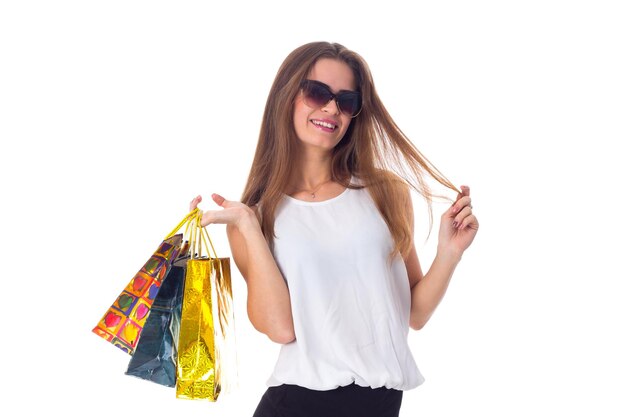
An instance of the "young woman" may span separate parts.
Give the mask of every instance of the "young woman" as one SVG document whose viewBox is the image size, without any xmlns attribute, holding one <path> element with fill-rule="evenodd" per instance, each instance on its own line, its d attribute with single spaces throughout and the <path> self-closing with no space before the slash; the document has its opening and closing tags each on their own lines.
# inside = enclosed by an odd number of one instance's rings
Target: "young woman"
<svg viewBox="0 0 626 417">
<path fill-rule="evenodd" d="M 223 209 L 204 213 L 202 224 L 225 223 L 233 257 L 248 286 L 248 316 L 255 328 L 283 347 L 254 417 L 398 416 L 403 392 L 424 382 L 407 344 L 408 327 L 418 330 L 424 326 L 441 300 L 455 268 L 478 230 L 478 222 L 472 211 L 469 186 L 457 190 L 433 165 L 426 160 L 395 124 L 378 97 L 366 62 L 357 54 L 338 44 L 318 42 L 300 46 L 287 57 L 279 70 L 268 97 L 254 160 L 241 201 L 230 201 L 215 193 L 211 197 Z M 432 225 L 432 193 L 423 178 L 427 175 L 459 194 L 441 218 L 436 258 L 425 276 L 422 272 L 413 241 L 413 213 L 410 190 L 411 186 L 427 200 Z M 190 203 L 193 210 L 201 200 L 200 195 Z"/>
</svg>

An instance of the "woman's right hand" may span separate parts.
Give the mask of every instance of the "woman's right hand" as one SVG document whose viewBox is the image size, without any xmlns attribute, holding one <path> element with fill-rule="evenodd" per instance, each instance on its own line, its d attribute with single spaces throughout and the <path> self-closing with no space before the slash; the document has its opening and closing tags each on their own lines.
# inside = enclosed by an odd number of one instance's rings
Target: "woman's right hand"
<svg viewBox="0 0 626 417">
<path fill-rule="evenodd" d="M 245 221 L 249 221 L 251 218 L 256 220 L 254 212 L 250 207 L 240 202 L 227 200 L 219 194 L 212 194 L 213 201 L 218 205 L 222 207 L 222 210 L 214 210 L 204 211 L 201 223 L 202 227 L 214 223 L 232 225 L 238 227 Z M 189 207 L 190 211 L 194 210 L 202 200 L 202 196 L 198 195 L 190 203 Z"/>
</svg>

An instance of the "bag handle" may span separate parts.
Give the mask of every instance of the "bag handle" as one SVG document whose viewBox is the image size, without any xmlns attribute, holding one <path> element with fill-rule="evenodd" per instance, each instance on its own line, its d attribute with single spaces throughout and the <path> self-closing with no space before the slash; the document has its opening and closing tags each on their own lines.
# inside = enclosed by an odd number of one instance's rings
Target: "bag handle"
<svg viewBox="0 0 626 417">
<path fill-rule="evenodd" d="M 189 226 L 189 223 L 196 217 L 199 210 L 198 207 L 187 214 L 183 219 L 165 238 L 165 240 L 169 239 L 170 238 L 176 234 L 181 228 L 187 224 L 186 233 L 185 231 L 186 234 Z"/>
<path fill-rule="evenodd" d="M 202 256 L 203 247 L 207 250 L 207 255 L 211 260 L 211 248 L 214 256 L 213 259 L 218 259 L 218 257 L 215 249 L 208 233 L 206 226 L 201 226 L 201 222 L 203 215 L 203 211 L 199 209 L 193 225 L 195 226 L 195 242 L 194 242 L 197 246 L 198 252 L 197 250 L 198 256 Z M 194 251 L 192 251 L 191 259 L 194 259 Z M 193 247 L 193 244 L 190 246 Z"/>
<path fill-rule="evenodd" d="M 190 211 L 172 231 L 167 235 L 165 239 L 168 239 L 178 233 L 181 228 L 185 227 L 184 235 L 188 237 L 189 245 L 191 252 L 191 259 L 195 259 L 197 253 L 199 258 L 202 255 L 204 247 L 207 252 L 208 257 L 211 258 L 211 248 L 215 259 L 219 259 L 205 226 L 201 226 L 201 222 L 203 215 L 203 211 L 196 207 L 194 210 Z"/>
</svg>

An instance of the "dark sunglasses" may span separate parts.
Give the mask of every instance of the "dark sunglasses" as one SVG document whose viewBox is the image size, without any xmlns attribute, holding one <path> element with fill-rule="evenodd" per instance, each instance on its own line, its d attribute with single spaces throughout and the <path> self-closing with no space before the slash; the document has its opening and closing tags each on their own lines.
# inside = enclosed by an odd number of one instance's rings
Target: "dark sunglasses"
<svg viewBox="0 0 626 417">
<path fill-rule="evenodd" d="M 321 82 L 313 80 L 304 80 L 301 85 L 305 104 L 310 107 L 315 108 L 320 108 L 326 106 L 330 101 L 334 99 L 338 107 L 339 111 L 353 118 L 360 113 L 362 106 L 360 93 L 355 91 L 342 91 L 335 95 L 327 85 Z"/>
</svg>

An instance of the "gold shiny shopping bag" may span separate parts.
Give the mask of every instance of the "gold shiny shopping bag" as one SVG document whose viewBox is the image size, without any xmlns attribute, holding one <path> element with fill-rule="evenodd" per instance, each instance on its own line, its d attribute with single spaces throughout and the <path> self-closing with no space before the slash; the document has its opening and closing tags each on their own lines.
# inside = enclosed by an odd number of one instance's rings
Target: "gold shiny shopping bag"
<svg viewBox="0 0 626 417">
<path fill-rule="evenodd" d="M 196 224 L 196 232 L 193 236 L 191 259 L 187 262 L 178 349 L 176 392 L 177 398 L 210 400 L 215 402 L 224 386 L 233 382 L 233 377 L 225 375 L 225 370 L 232 374 L 236 365 L 234 361 L 234 322 L 232 304 L 232 291 L 229 258 L 207 257 L 202 256 L 203 247 L 208 254 L 209 247 L 215 251 L 206 230 L 200 226 L 201 211 Z"/>
</svg>

